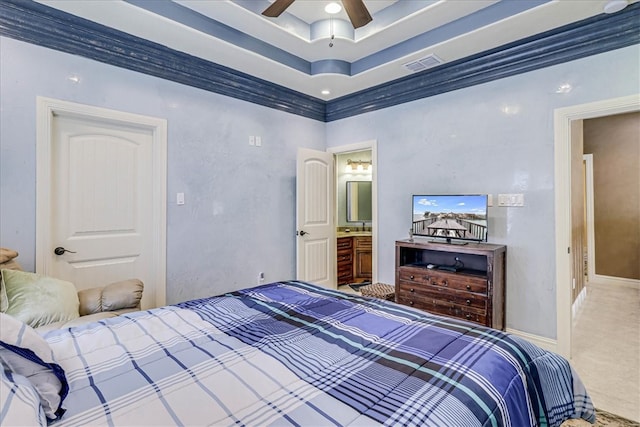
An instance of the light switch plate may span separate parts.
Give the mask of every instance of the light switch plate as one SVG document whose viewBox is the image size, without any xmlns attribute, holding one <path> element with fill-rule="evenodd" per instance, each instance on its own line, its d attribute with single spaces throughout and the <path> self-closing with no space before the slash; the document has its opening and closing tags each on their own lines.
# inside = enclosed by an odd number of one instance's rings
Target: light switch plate
<svg viewBox="0 0 640 427">
<path fill-rule="evenodd" d="M 498 194 L 498 206 L 505 207 L 520 207 L 524 206 L 524 195 L 520 193 L 516 194 Z"/>
<path fill-rule="evenodd" d="M 185 203 L 184 193 L 180 192 L 181 193 L 177 193 L 176 201 L 177 205 L 184 205 Z"/>
</svg>

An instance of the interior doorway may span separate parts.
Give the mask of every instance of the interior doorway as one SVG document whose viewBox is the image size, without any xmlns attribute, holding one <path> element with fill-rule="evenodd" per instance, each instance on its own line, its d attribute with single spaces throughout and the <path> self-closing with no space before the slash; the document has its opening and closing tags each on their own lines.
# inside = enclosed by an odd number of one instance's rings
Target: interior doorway
<svg viewBox="0 0 640 427">
<path fill-rule="evenodd" d="M 572 215 L 578 214 L 582 217 L 582 212 L 577 213 L 572 211 L 572 189 L 583 187 L 575 184 L 574 180 L 583 178 L 582 172 L 576 173 L 572 160 L 578 157 L 582 159 L 582 147 L 577 148 L 572 142 L 577 123 L 583 120 L 625 113 L 640 111 L 640 95 L 623 97 L 558 109 L 554 113 L 555 129 L 555 202 L 556 248 L 556 297 L 557 319 L 557 352 L 567 358 L 571 359 L 573 288 L 575 273 L 573 266 L 574 262 L 574 253 L 580 249 L 575 247 L 572 240 L 572 234 L 573 226 Z M 578 165 L 582 169 L 582 160 Z"/>
<path fill-rule="evenodd" d="M 588 259 L 587 270 L 593 270 L 595 263 L 593 234 L 586 231 L 593 222 L 593 199 L 592 158 L 585 156 L 585 174 L 582 173 L 583 164 L 585 121 L 604 118 L 640 111 L 640 97 L 635 95 L 555 110 L 555 119 L 556 273 L 557 305 L 557 351 L 571 361 L 573 367 L 581 377 L 597 408 L 637 421 L 640 417 L 637 404 L 640 395 L 638 379 L 638 340 L 629 337 L 638 337 L 638 325 L 632 320 L 638 315 L 638 286 L 634 289 L 617 286 L 612 287 L 600 282 L 595 274 L 590 274 L 587 286 L 579 294 L 574 288 L 578 274 L 583 274 L 584 266 L 576 267 L 577 258 L 585 261 L 579 243 L 586 240 Z M 611 135 L 605 132 L 604 151 L 610 151 Z M 584 199 L 586 205 L 578 208 L 574 202 L 578 199 Z M 574 239 L 577 231 L 587 238 Z M 581 222 L 586 217 L 584 231 Z"/>
<path fill-rule="evenodd" d="M 70 281 L 80 290 L 108 284 L 116 281 L 134 278 L 142 280 L 145 286 L 141 303 L 143 309 L 165 305 L 166 251 L 166 120 L 40 97 L 37 101 L 37 183 L 36 272 Z"/>
<path fill-rule="evenodd" d="M 375 283 L 378 277 L 377 246 L 377 162 L 376 141 L 372 140 L 359 143 L 330 148 L 328 151 L 334 155 L 336 166 L 336 201 L 335 205 L 336 233 L 338 244 L 338 255 L 336 273 L 338 285 L 365 283 Z"/>
</svg>

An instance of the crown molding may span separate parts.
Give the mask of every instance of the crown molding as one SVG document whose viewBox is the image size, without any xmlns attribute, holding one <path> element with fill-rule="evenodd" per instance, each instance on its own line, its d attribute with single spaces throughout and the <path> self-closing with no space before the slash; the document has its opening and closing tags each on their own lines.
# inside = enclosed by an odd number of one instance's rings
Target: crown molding
<svg viewBox="0 0 640 427">
<path fill-rule="evenodd" d="M 519 74 L 624 47 L 640 44 L 640 3 L 635 3 L 619 13 L 610 15 L 600 15 L 524 39 L 447 64 L 333 100 L 327 102 L 326 121 L 328 122 L 380 109 Z"/>
<path fill-rule="evenodd" d="M 0 35 L 83 57 L 250 102 L 323 122 L 329 122 L 475 85 L 640 43 L 640 2 L 631 5 L 621 12 L 610 15 L 601 15 L 511 43 L 479 54 L 329 101 L 325 101 L 211 62 L 160 45 L 29 0 L 1 0 L 0 5 Z"/>
<path fill-rule="evenodd" d="M 30 0 L 0 0 L 0 35 L 37 45 L 76 55 L 183 84 L 324 122 L 325 101 L 211 62 L 201 59 L 58 10 Z"/>
</svg>

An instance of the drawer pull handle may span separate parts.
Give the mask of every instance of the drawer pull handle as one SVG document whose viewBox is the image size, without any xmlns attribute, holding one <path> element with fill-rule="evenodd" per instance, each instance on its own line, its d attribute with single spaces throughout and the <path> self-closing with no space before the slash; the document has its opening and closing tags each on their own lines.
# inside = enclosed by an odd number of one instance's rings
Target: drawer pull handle
<svg viewBox="0 0 640 427">
<path fill-rule="evenodd" d="M 448 283 L 447 280 L 443 280 L 442 285 L 446 287 L 447 285 L 448 287 Z"/>
<path fill-rule="evenodd" d="M 467 319 L 471 319 L 472 317 L 472 315 L 470 314 L 466 314 L 465 317 Z"/>
<path fill-rule="evenodd" d="M 413 301 L 409 301 L 409 303 L 412 307 L 414 304 L 414 302 Z"/>
<path fill-rule="evenodd" d="M 415 290 L 414 288 L 410 288 L 410 292 L 412 293 L 416 291 Z"/>
<path fill-rule="evenodd" d="M 413 280 L 414 280 L 414 276 L 412 275 L 410 275 L 410 279 Z"/>
<path fill-rule="evenodd" d="M 466 289 L 469 290 L 471 290 L 471 286 L 470 285 L 466 285 Z"/>
<path fill-rule="evenodd" d="M 467 299 L 466 302 L 467 305 L 471 305 L 471 300 L 469 299 Z"/>
</svg>

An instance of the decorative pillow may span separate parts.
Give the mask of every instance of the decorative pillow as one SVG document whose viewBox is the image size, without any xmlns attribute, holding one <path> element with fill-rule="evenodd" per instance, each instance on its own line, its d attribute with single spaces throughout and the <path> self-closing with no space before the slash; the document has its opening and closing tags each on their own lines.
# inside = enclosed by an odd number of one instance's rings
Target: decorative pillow
<svg viewBox="0 0 640 427">
<path fill-rule="evenodd" d="M 40 402 L 38 394 L 27 378 L 21 375 L 0 369 L 0 421 L 3 425 L 12 426 L 24 425 L 27 426 L 47 426 L 47 420 Z"/>
<path fill-rule="evenodd" d="M 51 349 L 46 341 L 29 326 L 6 314 L 0 313 L 0 360 L 5 370 L 17 375 L 22 375 L 28 379 L 37 392 L 46 417 L 53 420 L 60 418 L 65 412 L 61 405 L 68 392 L 68 385 L 63 369 L 56 363 Z"/>
<path fill-rule="evenodd" d="M 40 326 L 59 321 L 69 321 L 79 317 L 79 302 L 76 289 L 73 283 L 46 276 L 28 272 L 5 269 L 1 271 L 4 291 L 0 291 L 0 299 L 4 298 L 1 294 L 6 294 L 6 304 L 0 301 L 0 308 L 7 306 L 5 312 L 35 328 Z"/>
<path fill-rule="evenodd" d="M 8 300 L 5 287 L 4 278 L 2 274 L 2 270 L 0 270 L 0 312 L 1 312 L 5 313 L 8 308 Z"/>
</svg>

